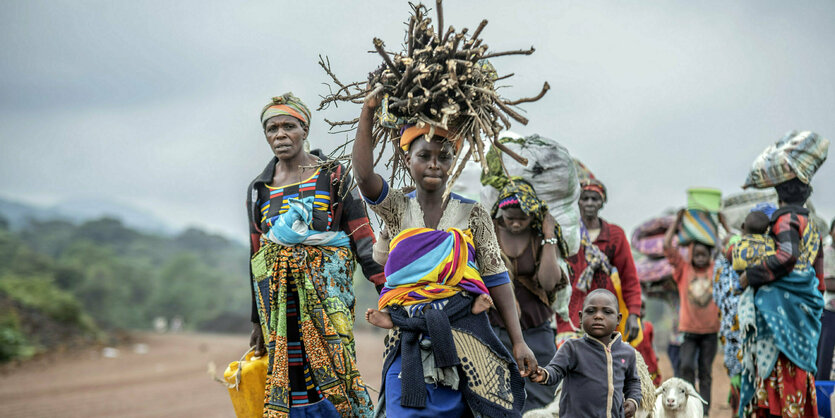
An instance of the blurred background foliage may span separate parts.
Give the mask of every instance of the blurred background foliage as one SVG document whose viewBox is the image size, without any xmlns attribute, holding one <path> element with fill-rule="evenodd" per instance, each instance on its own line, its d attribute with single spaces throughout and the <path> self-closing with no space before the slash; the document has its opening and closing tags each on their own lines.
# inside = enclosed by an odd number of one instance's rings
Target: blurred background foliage
<svg viewBox="0 0 835 418">
<path fill-rule="evenodd" d="M 11 229 L 9 221 L 0 216 L 0 361 L 26 357 L 60 344 L 100 340 L 111 331 L 127 329 L 150 329 L 155 318 L 181 318 L 185 331 L 244 332 L 249 331 L 250 296 L 247 284 L 248 249 L 239 243 L 195 229 L 188 229 L 176 235 L 166 236 L 140 232 L 125 226 L 118 219 L 104 218 L 76 224 L 64 220 L 32 221 L 19 228 Z"/>
</svg>

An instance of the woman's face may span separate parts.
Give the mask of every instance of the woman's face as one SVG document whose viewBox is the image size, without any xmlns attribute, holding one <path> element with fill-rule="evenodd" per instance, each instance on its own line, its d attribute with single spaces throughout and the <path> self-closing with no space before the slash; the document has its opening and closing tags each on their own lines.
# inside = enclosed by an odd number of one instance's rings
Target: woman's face
<svg viewBox="0 0 835 418">
<path fill-rule="evenodd" d="M 438 136 L 427 142 L 422 135 L 412 142 L 410 150 L 406 155 L 406 164 L 417 187 L 427 191 L 438 191 L 444 189 L 448 178 L 448 173 L 451 167 L 453 158 L 454 158 L 452 144 L 447 141 L 438 139 Z"/>
<path fill-rule="evenodd" d="M 585 219 L 596 219 L 600 210 L 604 204 L 602 196 L 597 192 L 589 190 L 583 190 L 578 202 L 582 217 Z"/>
<path fill-rule="evenodd" d="M 519 208 L 509 208 L 505 209 L 502 209 L 501 214 L 505 226 L 510 233 L 515 235 L 526 231 L 530 226 L 533 219 L 533 216 L 527 214 Z"/>
<path fill-rule="evenodd" d="M 308 132 L 299 120 L 294 117 L 287 115 L 281 115 L 270 118 L 266 122 L 264 131 L 266 139 L 276 157 L 280 160 L 288 160 L 297 156 L 303 149 L 303 144 Z"/>
</svg>

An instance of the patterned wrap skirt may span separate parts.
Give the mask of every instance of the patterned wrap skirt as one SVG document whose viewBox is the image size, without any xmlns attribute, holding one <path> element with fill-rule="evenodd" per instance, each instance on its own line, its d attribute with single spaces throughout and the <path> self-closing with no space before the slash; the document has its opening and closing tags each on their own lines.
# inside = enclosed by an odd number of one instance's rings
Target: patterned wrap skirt
<svg viewBox="0 0 835 418">
<path fill-rule="evenodd" d="M 251 259 L 256 303 L 269 358 L 264 403 L 264 417 L 289 417 L 293 408 L 302 409 L 322 402 L 331 403 L 340 416 L 371 417 L 373 405 L 357 368 L 353 333 L 354 311 L 353 275 L 355 260 L 349 247 L 312 246 L 298 245 L 291 248 L 266 241 Z"/>
</svg>

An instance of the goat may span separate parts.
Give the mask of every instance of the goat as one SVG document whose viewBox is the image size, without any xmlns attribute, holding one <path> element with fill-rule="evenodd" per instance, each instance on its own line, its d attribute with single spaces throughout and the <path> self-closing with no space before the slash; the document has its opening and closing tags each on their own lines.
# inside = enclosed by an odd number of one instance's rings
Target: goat
<svg viewBox="0 0 835 418">
<path fill-rule="evenodd" d="M 682 379 L 673 377 L 665 381 L 656 391 L 657 396 L 655 406 L 653 413 L 654 418 L 702 418 L 704 413 L 703 408 L 703 404 L 708 404 L 699 394 L 695 389 L 692 384 Z"/>
</svg>

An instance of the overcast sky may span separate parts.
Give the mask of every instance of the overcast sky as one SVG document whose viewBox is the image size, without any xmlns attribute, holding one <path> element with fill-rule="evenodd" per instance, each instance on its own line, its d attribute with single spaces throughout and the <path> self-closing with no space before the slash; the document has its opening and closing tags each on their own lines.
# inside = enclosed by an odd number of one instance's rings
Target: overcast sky
<svg viewBox="0 0 835 418">
<path fill-rule="evenodd" d="M 410 8 L 405 1 L 336 2 L 222 1 L 20 1 L 0 3 L 0 196 L 49 205 L 69 197 L 111 199 L 145 209 L 176 226 L 195 225 L 242 239 L 246 233 L 245 188 L 271 157 L 260 127 L 259 112 L 269 98 L 291 90 L 315 110 L 328 78 L 317 64 L 318 54 L 327 55 L 342 81 L 358 80 L 379 64 L 379 56 L 368 54 L 373 36 L 381 37 L 392 50 L 401 43 Z M 810 130 L 835 140 L 835 2 L 829 1 L 656 1 L 446 1 L 444 23 L 474 29 L 483 17 L 490 21 L 482 36 L 493 50 L 536 47 L 533 56 L 494 59 L 499 74 L 516 73 L 504 95 L 511 97 L 535 94 L 545 80 L 553 87 L 542 101 L 525 105 L 529 126 L 515 125 L 512 131 L 555 138 L 585 163 L 607 184 L 611 195 L 602 215 L 628 229 L 669 207 L 686 204 L 685 189 L 691 186 L 715 186 L 727 194 L 739 192 L 751 163 L 761 150 L 791 129 Z M 345 135 L 329 135 L 323 119 L 354 118 L 360 107 L 314 112 L 310 137 L 314 146 L 329 150 L 345 139 Z M 835 162 L 829 161 L 815 177 L 813 201 L 826 220 L 835 215 Z"/>
</svg>

